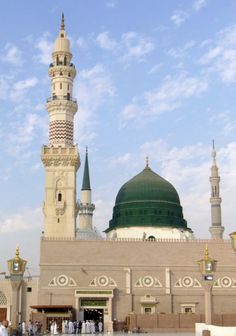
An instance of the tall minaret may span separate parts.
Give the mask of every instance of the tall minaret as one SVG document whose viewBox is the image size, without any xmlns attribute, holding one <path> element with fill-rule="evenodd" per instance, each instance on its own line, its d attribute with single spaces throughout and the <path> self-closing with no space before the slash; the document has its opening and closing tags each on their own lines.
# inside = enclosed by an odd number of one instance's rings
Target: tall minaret
<svg viewBox="0 0 236 336">
<path fill-rule="evenodd" d="M 49 76 L 51 79 L 51 96 L 47 101 L 46 107 L 49 114 L 49 146 L 42 146 L 42 152 L 41 156 L 45 169 L 46 176 L 45 181 L 45 200 L 43 205 L 44 219 L 44 237 L 60 237 L 73 238 L 76 234 L 76 219 L 78 212 L 78 205 L 76 201 L 76 173 L 80 165 L 79 153 L 77 147 L 73 142 L 74 116 L 77 111 L 77 104 L 76 100 L 72 98 L 73 82 L 76 75 L 76 71 L 75 66 L 71 63 L 72 55 L 70 51 L 70 42 L 66 36 L 64 20 L 64 15 L 62 15 L 61 25 L 58 37 L 55 42 L 54 50 L 52 54 L 52 62 L 49 67 Z"/>
<path fill-rule="evenodd" d="M 214 239 L 223 239 L 223 235 L 224 229 L 221 222 L 221 205 L 220 190 L 219 186 L 220 180 L 220 178 L 218 174 L 218 168 L 216 162 L 216 152 L 214 143 L 214 139 L 213 141 L 212 156 L 213 160 L 211 168 L 211 174 L 210 178 L 211 188 L 211 196 L 210 200 L 211 206 L 211 217 L 212 225 L 209 230 L 211 234 L 211 238 Z"/>
<path fill-rule="evenodd" d="M 89 230 L 93 230 L 92 221 L 93 212 L 95 208 L 95 205 L 91 203 L 91 195 L 90 178 L 89 174 L 88 155 L 88 151 L 86 147 L 86 152 L 84 170 L 83 180 L 82 184 L 81 195 L 81 201 L 79 205 L 79 227 L 80 231 Z"/>
</svg>

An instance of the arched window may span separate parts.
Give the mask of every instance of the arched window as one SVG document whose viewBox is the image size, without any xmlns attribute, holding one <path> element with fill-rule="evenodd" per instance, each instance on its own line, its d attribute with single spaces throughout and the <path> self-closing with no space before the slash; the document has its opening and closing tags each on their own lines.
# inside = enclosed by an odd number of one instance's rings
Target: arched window
<svg viewBox="0 0 236 336">
<path fill-rule="evenodd" d="M 59 65 L 59 57 L 57 55 L 56 60 L 56 65 Z"/>
<path fill-rule="evenodd" d="M 62 83 L 60 83 L 60 89 L 62 89 Z"/>
<path fill-rule="evenodd" d="M 67 57 L 65 55 L 64 60 L 64 65 L 67 65 Z"/>
<path fill-rule="evenodd" d="M 58 202 L 61 202 L 62 200 L 62 194 L 60 193 L 58 193 Z"/>
</svg>

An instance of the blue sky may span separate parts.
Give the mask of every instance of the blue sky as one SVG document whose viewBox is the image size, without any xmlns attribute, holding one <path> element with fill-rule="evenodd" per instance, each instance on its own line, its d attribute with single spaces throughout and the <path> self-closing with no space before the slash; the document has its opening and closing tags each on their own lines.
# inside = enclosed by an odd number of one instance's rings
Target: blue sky
<svg viewBox="0 0 236 336">
<path fill-rule="evenodd" d="M 13 256 L 17 243 L 22 251 L 22 256 L 29 260 L 29 269 L 32 274 L 36 273 L 39 260 L 39 238 L 44 225 L 41 208 L 44 197 L 44 172 L 40 158 L 41 145 L 47 143 L 48 119 L 45 103 L 50 94 L 50 84 L 47 72 L 54 40 L 58 34 L 61 12 L 65 13 L 66 31 L 71 40 L 73 60 L 78 72 L 74 85 L 74 95 L 78 100 L 79 107 L 75 120 L 75 139 L 79 146 L 82 164 L 78 174 L 78 195 L 79 199 L 84 159 L 85 146 L 88 144 L 91 181 L 93 190 L 93 200 L 95 204 L 94 225 L 101 231 L 107 228 L 117 192 L 123 183 L 141 171 L 145 164 L 145 156 L 149 155 L 151 168 L 171 182 L 179 193 L 185 217 L 197 238 L 209 238 L 210 214 L 209 196 L 210 192 L 209 178 L 211 161 L 211 144 L 214 137 L 217 150 L 217 160 L 221 177 L 222 221 L 226 229 L 225 237 L 235 229 L 236 210 L 234 204 L 236 184 L 236 142 L 235 138 L 236 122 L 235 102 L 236 84 L 236 23 L 235 19 L 236 1 L 205 0 L 167 1 L 145 0 L 121 0 L 11 1 L 0 3 L 1 38 L 0 53 L 0 148 L 1 152 L 0 237 L 0 269 L 6 269 L 5 260 Z"/>
</svg>

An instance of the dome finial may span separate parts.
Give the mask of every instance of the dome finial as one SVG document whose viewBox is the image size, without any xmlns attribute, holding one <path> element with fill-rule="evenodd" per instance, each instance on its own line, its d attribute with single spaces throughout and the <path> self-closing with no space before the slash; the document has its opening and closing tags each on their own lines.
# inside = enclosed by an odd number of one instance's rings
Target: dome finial
<svg viewBox="0 0 236 336">
<path fill-rule="evenodd" d="M 86 157 L 88 154 L 88 146 L 86 144 Z"/>
<path fill-rule="evenodd" d="M 61 30 L 65 30 L 65 25 L 64 18 L 64 14 L 62 11 L 61 25 Z"/>
<path fill-rule="evenodd" d="M 147 154 L 146 159 L 146 167 L 144 168 L 149 169 L 150 168 L 149 165 L 149 158 Z"/>
</svg>

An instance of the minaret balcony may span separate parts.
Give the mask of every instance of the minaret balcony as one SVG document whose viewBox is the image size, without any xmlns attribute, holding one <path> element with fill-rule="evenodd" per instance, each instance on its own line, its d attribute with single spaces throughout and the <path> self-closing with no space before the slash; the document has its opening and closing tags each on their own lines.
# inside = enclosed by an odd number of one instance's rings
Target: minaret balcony
<svg viewBox="0 0 236 336">
<path fill-rule="evenodd" d="M 70 101 L 76 103 L 77 103 L 77 99 L 72 97 L 69 95 L 53 95 L 53 96 L 47 99 L 47 103 L 57 100 L 65 100 Z"/>
<path fill-rule="evenodd" d="M 52 68 L 50 67 L 59 66 L 67 66 L 75 68 L 75 65 L 73 63 L 65 64 L 61 61 L 59 61 L 57 65 L 55 61 L 55 63 L 50 63 L 49 67 Z"/>
<path fill-rule="evenodd" d="M 67 76 L 72 78 L 73 80 L 76 75 L 76 71 L 75 66 L 71 63 L 67 65 L 62 64 L 58 65 L 54 63 L 51 63 L 49 67 L 48 73 L 51 78 L 56 77 L 54 76 L 59 76 L 59 77 L 63 76 Z"/>
</svg>

